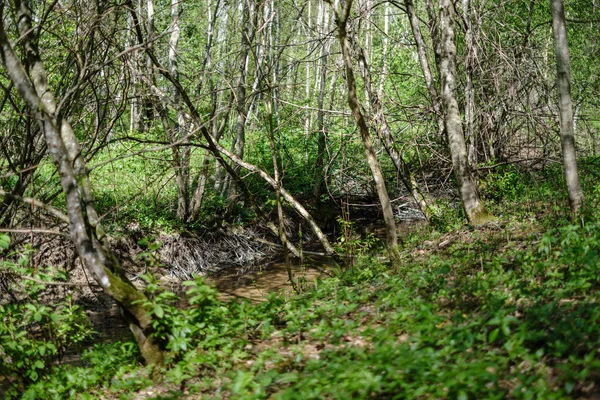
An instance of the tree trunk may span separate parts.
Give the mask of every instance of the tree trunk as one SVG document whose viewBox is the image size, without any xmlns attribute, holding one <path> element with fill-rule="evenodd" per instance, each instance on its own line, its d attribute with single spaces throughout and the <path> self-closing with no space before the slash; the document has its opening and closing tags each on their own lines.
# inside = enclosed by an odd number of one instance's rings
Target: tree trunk
<svg viewBox="0 0 600 400">
<path fill-rule="evenodd" d="M 130 325 L 144 358 L 148 364 L 161 364 L 164 359 L 164 352 L 152 339 L 151 315 L 141 304 L 148 299 L 130 283 L 115 256 L 108 248 L 107 238 L 101 226 L 95 209 L 86 165 L 83 159 L 72 128 L 65 116 L 59 117 L 56 113 L 57 106 L 54 97 L 47 84 L 47 76 L 39 55 L 36 38 L 31 38 L 37 31 L 32 28 L 31 11 L 26 1 L 16 1 L 18 23 L 30 70 L 29 77 L 9 42 L 5 31 L 2 12 L 5 5 L 0 5 L 0 55 L 9 78 L 40 124 L 51 156 L 59 173 L 62 189 L 65 195 L 71 239 L 84 266 L 108 295 L 114 299 L 126 312 Z"/>
<path fill-rule="evenodd" d="M 239 77 L 236 92 L 236 109 L 237 113 L 236 132 L 232 145 L 233 153 L 239 158 L 243 160 L 244 156 L 246 133 L 246 125 L 249 107 L 247 97 L 247 80 L 249 65 L 249 59 L 250 51 L 256 32 L 258 13 L 256 9 L 257 5 L 255 0 L 243 0 L 242 17 L 241 47 L 240 60 L 238 68 Z M 221 196 L 229 198 L 231 208 L 235 203 L 235 187 L 231 185 L 231 176 L 228 176 L 221 191 Z M 239 166 L 235 165 L 232 167 L 239 173 Z"/>
<path fill-rule="evenodd" d="M 427 57 L 427 52 L 424 39 L 421 32 L 419 20 L 414 9 L 413 0 L 405 0 L 405 6 L 408 14 L 411 27 L 417 48 L 417 52 L 420 65 L 433 108 L 438 128 L 438 137 L 443 144 L 445 142 L 444 133 L 444 122 L 442 108 L 437 89 L 436 89 L 432 75 L 429 61 Z M 435 30 L 433 28 L 431 33 L 433 38 Z M 435 24 L 435 21 L 430 21 L 431 25 Z M 434 43 L 436 42 L 434 38 Z"/>
<path fill-rule="evenodd" d="M 474 37 L 471 19 L 471 0 L 462 0 L 463 4 L 463 18 L 465 26 L 465 68 L 466 72 L 465 95 L 465 132 L 467 147 L 468 161 L 471 168 L 476 167 L 477 163 L 476 145 L 474 131 L 474 118 L 475 94 L 473 80 L 473 71 L 476 54 L 475 53 L 476 49 L 474 43 Z"/>
<path fill-rule="evenodd" d="M 438 66 L 438 75 L 439 73 L 439 66 L 441 63 L 441 41 L 439 25 L 440 25 L 438 17 L 432 0 L 425 0 L 425 3 L 428 16 L 428 28 L 432 42 L 435 62 L 435 65 Z M 445 130 L 445 119 L 442 101 L 438 96 L 439 100 L 440 112 L 437 117 L 438 123 L 438 137 L 441 144 L 446 145 L 448 144 L 448 138 L 447 133 Z"/>
<path fill-rule="evenodd" d="M 570 203 L 571 211 L 573 215 L 577 215 L 583 201 L 583 192 L 580 185 L 576 157 L 575 142 L 573 124 L 573 115 L 570 82 L 570 62 L 566 28 L 563 0 L 550 0 L 552 9 L 553 28 L 556 54 L 557 76 L 557 85 L 559 96 L 560 128 L 561 142 L 565 172 L 565 177 Z"/>
<path fill-rule="evenodd" d="M 395 221 L 391 203 L 387 190 L 381 169 L 379 165 L 369 130 L 358 101 L 356 84 L 350 52 L 350 47 L 347 30 L 347 24 L 352 4 L 352 0 L 346 0 L 342 5 L 342 10 L 341 14 L 335 10 L 336 14 L 336 21 L 338 29 L 338 37 L 340 44 L 345 68 L 348 91 L 347 95 L 349 107 L 358 126 L 365 150 L 367 162 L 371 171 L 378 196 L 382 207 L 383 215 L 386 227 L 386 246 L 391 261 L 393 265 L 398 265 L 400 259 L 400 255 L 397 246 L 397 234 Z"/>
<path fill-rule="evenodd" d="M 173 101 L 176 108 L 177 116 L 177 120 L 173 129 L 165 128 L 169 132 L 171 132 L 170 139 L 172 143 L 184 139 L 184 146 L 175 146 L 172 148 L 174 159 L 174 163 L 178 192 L 177 217 L 181 222 L 186 222 L 189 216 L 190 192 L 190 158 L 191 154 L 188 142 L 185 116 L 180 106 L 181 102 L 181 97 L 176 87 L 173 87 Z M 178 79 L 179 75 L 177 57 L 177 50 L 180 34 L 180 15 L 179 0 L 171 0 L 172 31 L 169 42 L 169 66 L 171 74 Z"/>
<path fill-rule="evenodd" d="M 215 28 L 214 30 L 214 25 L 217 18 L 221 1 L 217 0 L 213 12 L 212 1 L 207 0 L 208 19 L 206 53 L 202 70 L 207 71 L 208 89 L 210 94 L 211 102 L 210 125 L 214 135 L 218 140 L 222 134 L 217 127 L 218 123 L 214 117 L 217 113 L 220 92 L 214 91 L 214 80 L 212 72 L 213 46 Z M 190 211 L 189 222 L 195 222 L 199 217 L 206 189 L 211 158 L 209 150 L 205 150 L 201 170 L 196 181 L 196 187 L 193 193 L 190 203 Z M 229 113 L 222 121 L 222 127 L 223 131 L 228 121 Z"/>
<path fill-rule="evenodd" d="M 315 205 L 319 203 L 324 181 L 324 164 L 326 148 L 326 141 L 327 129 L 325 123 L 325 111 L 324 107 L 327 73 L 327 65 L 329 56 L 331 49 L 331 40 L 325 39 L 322 44 L 320 58 L 320 68 L 319 91 L 317 106 L 317 131 L 318 136 L 317 145 L 317 156 L 315 162 L 315 168 L 314 172 L 312 202 Z M 322 14 L 322 24 L 321 28 L 325 28 L 324 31 L 328 31 L 331 25 L 329 19 L 328 8 L 323 7 Z M 334 88 L 332 80 L 332 90 Z"/>
<path fill-rule="evenodd" d="M 383 108 L 379 94 L 375 91 L 373 82 L 371 77 L 369 60 L 367 59 L 367 55 L 353 35 L 349 33 L 348 38 L 349 42 L 351 43 L 359 63 L 362 67 L 362 71 L 365 89 L 371 105 L 372 113 L 370 117 L 377 133 L 393 163 L 402 182 L 417 204 L 424 217 L 429 221 L 432 214 L 427 201 L 416 180 L 406 164 L 402 156 L 396 149 L 394 141 Z"/>
<path fill-rule="evenodd" d="M 261 214 L 261 208 L 254 202 L 253 197 L 236 170 L 232 167 L 222 158 L 224 154 L 238 166 L 257 174 L 262 178 L 273 188 L 277 191 L 277 185 L 274 179 L 265 172 L 254 165 L 244 161 L 232 152 L 225 149 L 209 132 L 192 100 L 179 81 L 173 77 L 167 69 L 163 68 L 151 49 L 147 49 L 147 53 L 159 72 L 174 85 L 175 85 L 182 97 L 182 101 L 187 107 L 190 113 L 191 118 L 200 126 L 200 131 L 206 140 L 208 148 L 219 163 L 227 172 L 231 178 L 241 189 L 248 200 L 257 211 Z M 323 246 L 327 254 L 334 254 L 334 250 L 327 238 L 318 226 L 308 211 L 290 194 L 281 186 L 279 190 L 284 199 L 305 219 Z M 271 224 L 267 224 L 269 228 L 277 234 L 278 229 Z M 288 242 L 288 249 L 296 254 L 297 250 Z"/>
<path fill-rule="evenodd" d="M 469 167 L 468 159 L 461 118 L 456 97 L 456 51 L 453 16 L 454 10 L 451 0 L 440 0 L 440 11 L 441 49 L 440 63 L 438 67 L 441 79 L 442 91 L 442 101 L 445 120 L 445 124 L 454 173 L 464 208 L 469 222 L 475 226 L 484 224 L 495 219 L 484 206 L 478 194 L 476 182 Z"/>
</svg>

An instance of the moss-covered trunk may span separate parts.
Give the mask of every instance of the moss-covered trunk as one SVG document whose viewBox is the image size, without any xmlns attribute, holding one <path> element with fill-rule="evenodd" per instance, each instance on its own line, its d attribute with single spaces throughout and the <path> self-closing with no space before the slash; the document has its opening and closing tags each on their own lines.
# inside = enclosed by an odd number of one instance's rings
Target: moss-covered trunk
<svg viewBox="0 0 600 400">
<path fill-rule="evenodd" d="M 126 277 L 118 261 L 108 248 L 106 238 L 95 209 L 86 165 L 82 157 L 81 151 L 73 130 L 66 116 L 59 117 L 56 113 L 57 106 L 54 97 L 47 84 L 47 76 L 40 58 L 35 35 L 38 30 L 32 29 L 31 10 L 27 1 L 16 1 L 16 15 L 26 57 L 24 66 L 10 44 L 4 27 L 3 6 L 0 6 L 0 54 L 2 62 L 11 81 L 38 121 L 43 132 L 48 149 L 59 174 L 62 188 L 65 196 L 69 223 L 70 237 L 83 264 L 97 282 L 123 309 L 146 362 L 150 364 L 161 364 L 164 358 L 163 349 L 153 342 L 151 335 L 151 314 L 142 306 L 146 299 L 145 295 L 136 289 Z"/>
<path fill-rule="evenodd" d="M 464 208 L 468 219 L 471 224 L 477 226 L 496 219 L 488 212 L 480 198 L 477 189 L 476 181 L 468 165 L 468 158 L 461 117 L 459 111 L 456 95 L 456 48 L 453 18 L 454 12 L 451 0 L 440 0 L 441 55 L 438 67 L 441 79 L 442 89 L 442 100 L 445 123 L 454 173 Z"/>
</svg>

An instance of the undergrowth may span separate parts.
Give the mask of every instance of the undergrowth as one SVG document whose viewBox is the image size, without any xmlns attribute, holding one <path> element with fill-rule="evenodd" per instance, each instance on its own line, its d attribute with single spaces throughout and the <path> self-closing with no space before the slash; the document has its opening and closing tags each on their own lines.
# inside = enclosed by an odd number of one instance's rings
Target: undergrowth
<svg viewBox="0 0 600 400">
<path fill-rule="evenodd" d="M 149 275 L 147 290 L 152 301 L 146 304 L 156 318 L 155 332 L 171 354 L 160 383 L 152 383 L 149 371 L 138 364 L 133 343 L 100 344 L 85 352 L 79 364 L 50 366 L 20 392 L 26 398 L 136 398 L 143 392 L 145 398 L 175 399 L 180 398 L 292 399 L 359 398 L 553 399 L 591 397 L 600 392 L 600 310 L 597 306 L 600 284 L 600 225 L 594 212 L 573 223 L 569 220 L 565 198 L 549 197 L 564 207 L 553 210 L 547 197 L 555 185 L 551 182 L 512 189 L 511 185 L 496 184 L 494 190 L 508 189 L 491 199 L 495 214 L 503 215 L 502 223 L 477 230 L 462 225 L 448 230 L 431 225 L 406 236 L 402 248 L 403 267 L 393 270 L 375 254 L 361 254 L 352 267 L 331 278 L 315 282 L 309 291 L 290 297 L 274 294 L 261 304 L 220 301 L 215 290 L 199 279 L 186 283 L 185 307 L 179 307 L 181 297 L 161 288 Z M 522 199 L 518 204 L 507 203 L 508 199 Z"/>
</svg>

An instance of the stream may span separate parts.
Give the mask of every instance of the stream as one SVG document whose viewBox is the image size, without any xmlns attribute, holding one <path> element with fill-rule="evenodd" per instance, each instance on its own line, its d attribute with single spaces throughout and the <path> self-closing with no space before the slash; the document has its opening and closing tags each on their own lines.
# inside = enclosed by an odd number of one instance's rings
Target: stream
<svg viewBox="0 0 600 400">
<path fill-rule="evenodd" d="M 247 300 L 256 303 L 263 301 L 272 293 L 282 292 L 287 296 L 291 296 L 294 292 L 294 288 L 290 282 L 289 275 L 290 271 L 297 288 L 301 291 L 314 287 L 317 280 L 331 276 L 337 267 L 336 262 L 330 257 L 307 254 L 303 263 L 294 258 L 290 259 L 289 270 L 281 254 L 272 261 L 241 269 L 235 267 L 227 268 L 218 273 L 206 276 L 206 281 L 218 290 L 220 299 L 224 301 Z M 97 296 L 103 298 L 105 306 L 97 306 L 94 312 L 88 313 L 95 330 L 100 333 L 96 340 L 105 341 L 113 341 L 115 337 L 129 337 L 129 331 L 120 314 L 118 307 L 104 294 L 98 291 Z M 368 234 L 373 234 L 377 239 L 385 240 L 385 227 L 380 222 L 373 223 L 372 219 L 356 221 L 356 230 L 363 237 Z M 164 288 L 181 294 L 181 303 L 177 306 L 185 308 L 186 302 L 183 294 L 187 289 L 180 280 L 163 276 L 160 283 Z M 402 236 L 422 226 L 424 222 L 420 221 L 404 221 L 397 224 L 398 234 Z"/>
<path fill-rule="evenodd" d="M 220 293 L 223 300 L 246 299 L 256 302 L 266 299 L 270 292 L 276 292 L 293 293 L 293 288 L 289 278 L 288 267 L 281 256 L 279 260 L 257 265 L 257 266 L 241 273 L 234 270 L 225 270 L 220 273 L 208 276 L 206 281 L 215 286 Z M 289 267 L 293 279 L 302 290 L 314 285 L 316 280 L 330 276 L 333 269 L 337 264 L 331 257 L 323 256 L 307 255 L 303 264 L 297 259 L 291 258 Z M 370 233 L 383 242 L 385 238 L 385 227 L 383 223 L 368 221 L 356 221 L 356 229 L 363 236 Z M 399 235 L 404 235 L 423 225 L 424 221 L 403 221 L 396 224 Z"/>
</svg>

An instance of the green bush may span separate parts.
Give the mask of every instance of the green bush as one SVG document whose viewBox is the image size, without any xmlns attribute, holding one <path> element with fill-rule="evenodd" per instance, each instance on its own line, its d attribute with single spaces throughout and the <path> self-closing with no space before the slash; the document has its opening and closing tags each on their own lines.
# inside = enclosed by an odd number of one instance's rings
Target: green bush
<svg viewBox="0 0 600 400">
<path fill-rule="evenodd" d="M 0 273 L 6 277 L 5 286 L 13 299 L 11 303 L 0 305 L 0 357 L 3 361 L 0 365 L 0 373 L 7 378 L 10 386 L 6 394 L 9 398 L 18 394 L 27 386 L 37 381 L 49 373 L 51 363 L 62 358 L 66 351 L 89 337 L 92 332 L 90 323 L 82 308 L 74 304 L 70 295 L 58 302 L 42 301 L 47 288 L 45 282 L 61 280 L 67 278 L 63 275 L 50 270 L 36 270 L 29 268 L 28 252 L 24 252 L 16 263 L 5 261 L 0 262 Z M 7 243 L 6 238 L 2 238 L 3 243 Z"/>
<path fill-rule="evenodd" d="M 501 167 L 490 173 L 481 181 L 480 187 L 483 197 L 497 201 L 505 200 L 506 201 L 511 201 L 520 199 L 523 193 L 526 189 L 526 184 L 529 180 L 528 174 L 522 171 L 515 166 L 511 165 L 505 167 Z"/>
</svg>

